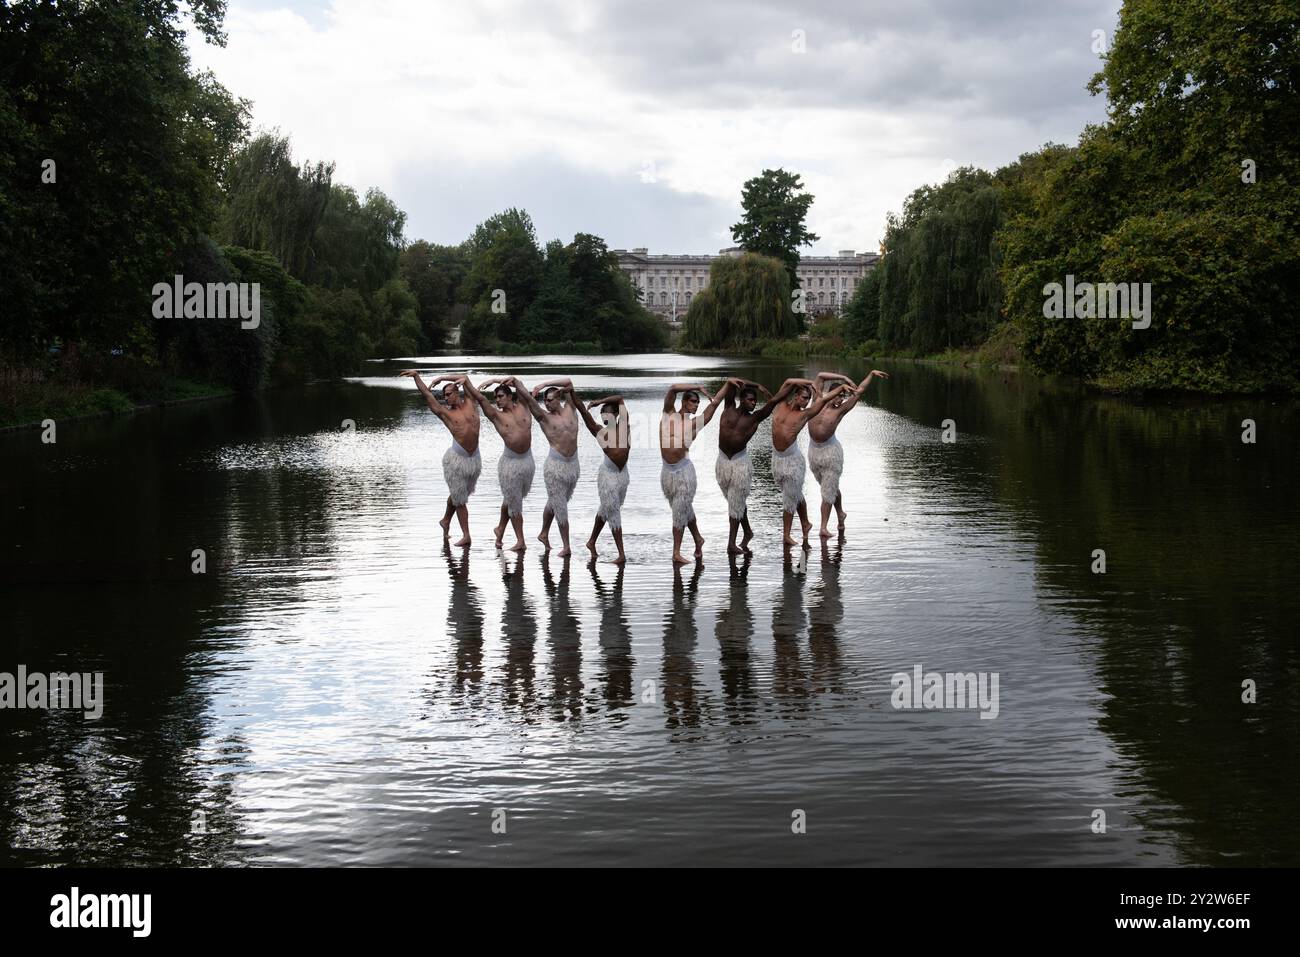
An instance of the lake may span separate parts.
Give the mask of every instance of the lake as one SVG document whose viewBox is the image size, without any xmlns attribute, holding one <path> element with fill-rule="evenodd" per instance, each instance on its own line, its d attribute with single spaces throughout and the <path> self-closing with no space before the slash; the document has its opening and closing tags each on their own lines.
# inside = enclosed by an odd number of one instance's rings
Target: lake
<svg viewBox="0 0 1300 957">
<path fill-rule="evenodd" d="M 787 865 L 1300 865 L 1300 653 L 1300 513 L 1294 497 L 1300 403 L 1279 398 L 1133 401 L 1012 373 L 894 362 L 844 422 L 846 535 L 783 556 L 768 424 L 754 438 L 753 560 L 728 561 L 726 504 L 713 479 L 717 420 L 695 442 L 705 563 L 674 570 L 656 448 L 634 447 L 624 518 L 628 566 L 586 562 L 601 451 L 585 429 L 579 441 L 582 476 L 570 507 L 577 553 L 567 562 L 538 548 L 545 440 L 533 430 L 539 469 L 524 522 L 532 547 L 520 557 L 493 550 L 500 440 L 483 424 L 483 476 L 470 503 L 473 548 L 449 551 L 437 525 L 447 495 L 439 464 L 449 436 L 399 370 L 413 362 L 377 364 L 361 379 L 59 425 L 54 445 L 33 431 L 3 435 L 2 670 L 104 672 L 104 717 L 93 722 L 72 711 L 0 710 L 0 853 L 8 864 L 287 865 L 542 864 Z M 635 416 L 656 417 L 668 383 L 741 374 L 776 388 L 786 376 L 834 368 L 861 378 L 863 365 L 666 356 L 447 357 L 418 360 L 421 369 L 518 373 L 526 382 L 567 373 L 588 397 L 622 391 Z M 997 675 L 999 710 L 894 708 L 893 675 L 925 671 Z M 814 517 L 821 499 L 810 475 L 805 489 Z M 191 573 L 193 550 L 204 550 L 206 573 Z M 1255 421 L 1255 442 L 1242 442 L 1243 419 Z"/>
</svg>

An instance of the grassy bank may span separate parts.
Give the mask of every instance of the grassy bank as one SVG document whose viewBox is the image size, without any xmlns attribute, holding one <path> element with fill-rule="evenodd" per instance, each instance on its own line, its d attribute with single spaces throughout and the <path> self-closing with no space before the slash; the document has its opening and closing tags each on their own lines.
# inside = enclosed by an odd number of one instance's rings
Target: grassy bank
<svg viewBox="0 0 1300 957">
<path fill-rule="evenodd" d="M 91 416 L 127 414 L 141 408 L 195 399 L 220 397 L 232 394 L 229 388 L 170 375 L 162 370 L 123 363 L 118 367 L 74 368 L 54 366 L 45 369 L 25 367 L 0 366 L 0 428 L 37 427 L 46 419 L 60 421 Z"/>
</svg>

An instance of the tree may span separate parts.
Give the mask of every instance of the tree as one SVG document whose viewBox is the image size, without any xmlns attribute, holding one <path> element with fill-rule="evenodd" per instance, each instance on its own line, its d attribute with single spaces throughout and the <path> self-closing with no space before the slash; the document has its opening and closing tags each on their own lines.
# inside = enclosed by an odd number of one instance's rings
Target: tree
<svg viewBox="0 0 1300 957">
<path fill-rule="evenodd" d="M 791 288 L 798 287 L 797 270 L 800 258 L 799 248 L 814 244 L 820 237 L 807 231 L 804 222 L 814 197 L 804 192 L 800 176 L 779 168 L 775 170 L 764 170 L 759 177 L 752 178 L 744 184 L 742 194 L 743 217 L 740 222 L 732 226 L 732 238 L 746 251 L 778 259 L 783 262 L 788 272 Z"/>
<path fill-rule="evenodd" d="M 467 243 L 471 264 L 462 292 L 465 301 L 473 303 L 471 315 L 462 332 L 462 340 L 467 344 L 484 344 L 493 339 L 503 342 L 515 341 L 518 326 L 537 293 L 541 282 L 544 260 L 537 243 L 534 226 L 527 212 L 512 208 L 492 216 L 479 225 Z"/>
<path fill-rule="evenodd" d="M 179 3 L 53 3 L 19 0 L 0 5 L 0 132 L 0 275 L 4 275 L 6 320 L 0 328 L 0 347 L 15 357 L 32 358 L 60 340 L 69 359 L 81 348 L 102 352 L 119 347 L 147 357 L 154 347 L 148 336 L 152 284 L 177 272 L 183 255 L 211 227 L 216 211 L 221 170 L 234 145 L 246 135 L 247 108 L 207 76 L 191 74 Z M 221 45 L 224 2 L 196 0 L 186 4 L 203 39 Z"/>
<path fill-rule="evenodd" d="M 739 257 L 721 257 L 711 264 L 709 283 L 693 300 L 684 319 L 683 341 L 693 348 L 712 348 L 749 344 L 758 339 L 787 339 L 800 333 L 799 317 L 793 312 L 789 274 L 780 260 L 747 252 Z"/>
<path fill-rule="evenodd" d="M 460 321 L 457 312 L 459 290 L 469 271 L 469 257 L 464 245 L 452 246 L 436 245 L 420 240 L 410 244 L 400 253 L 399 264 L 400 275 L 417 299 L 416 311 L 424 346 L 431 349 L 441 348 L 451 329 Z"/>
</svg>

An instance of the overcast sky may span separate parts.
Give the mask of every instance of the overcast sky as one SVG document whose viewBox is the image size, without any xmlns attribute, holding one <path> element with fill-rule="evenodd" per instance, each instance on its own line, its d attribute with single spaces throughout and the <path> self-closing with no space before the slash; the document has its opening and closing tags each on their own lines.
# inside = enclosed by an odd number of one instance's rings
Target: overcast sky
<svg viewBox="0 0 1300 957">
<path fill-rule="evenodd" d="M 603 236 L 611 248 L 649 246 L 652 252 L 711 253 L 729 244 L 744 180 L 776 165 L 799 173 L 815 198 L 808 224 L 821 238 L 813 253 L 877 249 L 888 210 L 899 210 L 908 193 L 964 164 L 995 168 L 1048 141 L 1074 143 L 1084 124 L 1104 119 L 1104 100 L 1083 88 L 1100 64 L 1092 31 L 1113 31 L 1120 0 L 902 0 L 849 2 L 624 2 L 477 0 L 229 0 L 226 49 L 191 41 L 195 66 L 211 68 L 234 94 L 253 100 L 254 128 L 277 128 L 292 137 L 296 158 L 335 160 L 337 183 L 383 189 L 408 215 L 406 238 L 458 243 L 484 218 L 511 205 L 530 211 L 542 242 L 584 231 Z"/>
</svg>

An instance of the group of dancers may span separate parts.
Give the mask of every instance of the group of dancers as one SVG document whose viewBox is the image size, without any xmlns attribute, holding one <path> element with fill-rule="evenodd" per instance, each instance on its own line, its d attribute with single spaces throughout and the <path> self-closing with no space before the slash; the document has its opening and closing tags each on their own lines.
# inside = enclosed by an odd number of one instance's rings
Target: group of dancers
<svg viewBox="0 0 1300 957">
<path fill-rule="evenodd" d="M 443 374 L 426 383 L 416 370 L 407 370 L 432 411 L 447 427 L 454 441 L 441 460 L 449 493 L 441 525 L 448 539 L 453 516 L 463 533 L 456 547 L 470 546 L 468 503 L 481 472 L 479 446 L 480 408 L 505 444 L 497 466 L 502 500 L 495 538 L 500 549 L 508 526 L 515 532 L 513 551 L 524 552 L 523 503 L 533 483 L 532 420 L 537 421 L 551 448 L 542 471 L 548 497 L 538 538 L 549 551 L 551 524 L 557 524 L 562 541 L 561 558 L 570 555 L 568 504 L 580 475 L 577 453 L 580 421 L 597 440 L 605 456 L 596 479 L 600 505 L 586 546 L 595 559 L 598 539 L 607 524 L 617 549 L 617 565 L 626 562 L 620 513 L 629 487 L 630 426 L 627 406 L 621 394 L 583 401 L 568 378 L 551 379 L 529 389 L 514 375 L 489 378 L 476 386 L 465 374 Z M 698 481 L 689 453 L 693 440 L 722 407 L 715 476 L 729 506 L 729 554 L 751 554 L 752 529 L 746 508 L 754 474 L 747 447 L 763 420 L 772 417 L 773 472 L 783 498 L 783 541 L 786 549 L 798 544 L 792 535 L 793 517 L 799 516 L 805 549 L 812 526 L 803 493 L 806 469 L 810 467 L 821 489 L 821 537 L 830 538 L 829 517 L 834 509 L 841 532 L 846 518 L 840 486 L 844 452 L 835 434 L 841 420 L 856 405 L 873 378 L 889 375 L 873 369 L 860 384 L 838 373 L 821 373 L 814 379 L 788 378 L 775 394 L 754 381 L 731 377 L 713 395 L 701 384 L 673 384 L 665 394 L 659 432 L 662 492 L 672 508 L 673 563 L 686 564 L 681 548 L 686 530 L 692 533 L 696 561 L 702 560 L 704 540 L 692 509 Z M 811 436 L 807 463 L 796 440 L 806 425 Z"/>
</svg>

